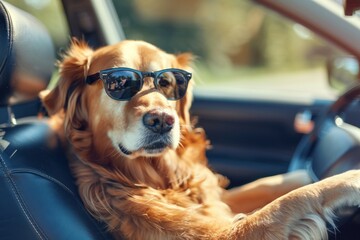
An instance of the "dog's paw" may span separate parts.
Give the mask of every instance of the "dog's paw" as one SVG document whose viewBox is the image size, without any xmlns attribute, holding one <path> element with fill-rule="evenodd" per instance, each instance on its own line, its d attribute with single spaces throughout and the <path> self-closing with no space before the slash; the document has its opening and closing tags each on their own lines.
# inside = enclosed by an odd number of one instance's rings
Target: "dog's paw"
<svg viewBox="0 0 360 240">
<path fill-rule="evenodd" d="M 325 179 L 319 183 L 319 189 L 322 195 L 323 199 L 323 206 L 327 208 L 331 208 L 333 210 L 340 207 L 345 206 L 360 206 L 360 170 L 351 170 L 341 174 L 333 176 L 329 178 Z"/>
<path fill-rule="evenodd" d="M 328 223 L 335 229 L 334 219 L 336 219 L 335 210 L 345 206 L 360 206 L 360 170 L 352 170 L 347 172 L 327 178 L 321 181 L 303 187 L 296 190 L 269 204 L 268 209 L 271 213 L 266 216 L 273 215 L 277 219 L 273 222 L 284 227 L 282 236 L 275 235 L 280 239 L 327 239 L 327 228 L 326 223 Z"/>
<path fill-rule="evenodd" d="M 300 219 L 294 223 L 294 225 L 291 229 L 289 234 L 287 238 L 293 240 L 298 240 L 323 239 L 327 239 L 328 237 L 326 223 L 322 218 L 322 217 L 317 214 L 307 214 Z"/>
<path fill-rule="evenodd" d="M 336 227 L 334 221 L 336 217 L 335 211 L 343 207 L 356 206 L 360 206 L 360 170 L 351 170 L 344 173 L 330 177 L 314 184 L 315 196 L 319 200 L 315 206 L 316 211 L 310 214 L 308 214 L 296 223 L 296 231 L 293 232 L 295 239 L 327 239 L 327 229 L 325 223 L 326 221 L 336 231 Z M 317 233 L 317 238 L 312 238 L 310 237 Z M 310 231 L 310 235 L 306 236 Z"/>
</svg>

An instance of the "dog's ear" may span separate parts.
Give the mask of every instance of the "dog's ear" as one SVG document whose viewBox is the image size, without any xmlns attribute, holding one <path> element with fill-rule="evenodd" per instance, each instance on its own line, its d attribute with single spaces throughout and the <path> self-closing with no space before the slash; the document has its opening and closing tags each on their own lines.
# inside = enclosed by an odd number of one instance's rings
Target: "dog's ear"
<svg viewBox="0 0 360 240">
<path fill-rule="evenodd" d="M 64 137 L 70 139 L 72 146 L 83 159 L 97 158 L 93 153 L 92 155 L 91 147 L 92 141 L 91 132 L 87 130 L 88 124 L 88 111 L 86 107 L 86 100 L 84 94 L 86 85 L 85 80 L 87 77 L 93 54 L 93 50 L 84 42 L 73 39 L 70 47 L 63 57 L 63 59 L 59 64 L 59 68 L 60 78 L 53 90 L 43 96 L 42 100 L 45 107 L 50 115 L 60 116 L 63 121 Z"/>
<path fill-rule="evenodd" d="M 185 126 L 190 127 L 191 124 L 189 111 L 192 103 L 192 93 L 194 81 L 192 78 L 189 83 L 186 95 L 179 101 L 178 102 L 177 106 L 177 110 L 182 122 L 182 124 L 185 124 Z M 190 53 L 183 53 L 176 56 L 177 61 L 180 66 L 180 68 L 184 69 L 190 72 L 193 72 L 191 67 L 190 67 L 194 59 L 194 56 Z"/>
<path fill-rule="evenodd" d="M 49 114 L 51 115 L 55 114 L 61 110 L 68 108 L 68 102 L 72 97 L 76 89 L 74 88 L 82 88 L 85 84 L 85 78 L 89 69 L 90 62 L 93 51 L 84 41 L 80 41 L 76 39 L 73 39 L 70 47 L 63 57 L 63 60 L 59 64 L 60 78 L 57 84 L 54 89 L 49 92 L 42 93 L 40 96 L 45 107 Z"/>
</svg>

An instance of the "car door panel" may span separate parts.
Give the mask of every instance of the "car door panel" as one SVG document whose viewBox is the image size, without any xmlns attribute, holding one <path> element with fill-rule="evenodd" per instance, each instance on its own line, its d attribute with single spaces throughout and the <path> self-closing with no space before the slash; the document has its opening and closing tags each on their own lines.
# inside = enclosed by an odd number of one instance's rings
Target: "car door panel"
<svg viewBox="0 0 360 240">
<path fill-rule="evenodd" d="M 274 101 L 254 99 L 253 100 L 237 98 L 219 98 L 199 96 L 195 98 L 191 111 L 193 116 L 198 118 L 197 126 L 203 127 L 212 146 L 208 152 L 209 164 L 216 171 L 226 176 L 230 179 L 232 185 L 240 185 L 258 178 L 282 173 L 286 172 L 293 153 L 302 136 L 302 134 L 296 132 L 293 127 L 296 114 L 305 110 L 310 110 L 315 116 L 331 102 L 329 101 L 315 101 L 311 103 L 299 103 Z"/>
</svg>

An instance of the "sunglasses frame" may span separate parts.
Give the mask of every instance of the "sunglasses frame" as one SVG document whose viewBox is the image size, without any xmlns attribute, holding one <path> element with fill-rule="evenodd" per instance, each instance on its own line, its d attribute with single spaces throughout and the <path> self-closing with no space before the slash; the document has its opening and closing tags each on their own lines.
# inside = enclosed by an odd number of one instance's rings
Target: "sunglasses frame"
<svg viewBox="0 0 360 240">
<path fill-rule="evenodd" d="M 140 87 L 138 92 L 142 89 L 145 77 L 149 77 L 153 78 L 153 81 L 155 88 L 159 90 L 157 80 L 159 76 L 165 72 L 180 72 L 185 78 L 187 82 L 185 90 L 185 93 L 186 93 L 189 82 L 190 81 L 192 77 L 192 73 L 190 73 L 184 70 L 176 68 L 169 68 L 157 71 L 149 72 L 143 72 L 135 69 L 123 67 L 118 67 L 120 68 L 112 68 L 101 70 L 98 72 L 94 74 L 90 75 L 86 77 L 85 82 L 90 85 L 96 81 L 98 80 L 102 80 L 104 85 L 104 89 L 108 96 L 113 99 L 119 101 L 123 101 L 130 100 L 133 96 L 129 98 L 119 99 L 112 96 L 111 95 L 105 88 L 107 81 L 106 77 L 110 74 L 114 72 L 121 71 L 128 71 L 133 72 L 139 75 L 140 77 Z M 168 98 L 168 97 L 164 95 L 168 100 L 179 100 L 186 95 L 184 94 L 184 95 L 178 98 Z M 135 96 L 137 93 L 133 95 Z"/>
</svg>

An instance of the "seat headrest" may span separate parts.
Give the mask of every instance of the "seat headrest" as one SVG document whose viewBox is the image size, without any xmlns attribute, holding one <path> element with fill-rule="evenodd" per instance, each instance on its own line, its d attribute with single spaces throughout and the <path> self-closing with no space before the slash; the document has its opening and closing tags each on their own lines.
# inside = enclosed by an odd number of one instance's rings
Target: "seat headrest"
<svg viewBox="0 0 360 240">
<path fill-rule="evenodd" d="M 51 75 L 54 69 L 55 58 L 54 47 L 50 36 L 44 26 L 35 18 L 29 14 L 5 2 L 0 1 L 0 106 L 6 106 L 36 98 L 41 90 L 46 88 L 50 80 Z"/>
</svg>

